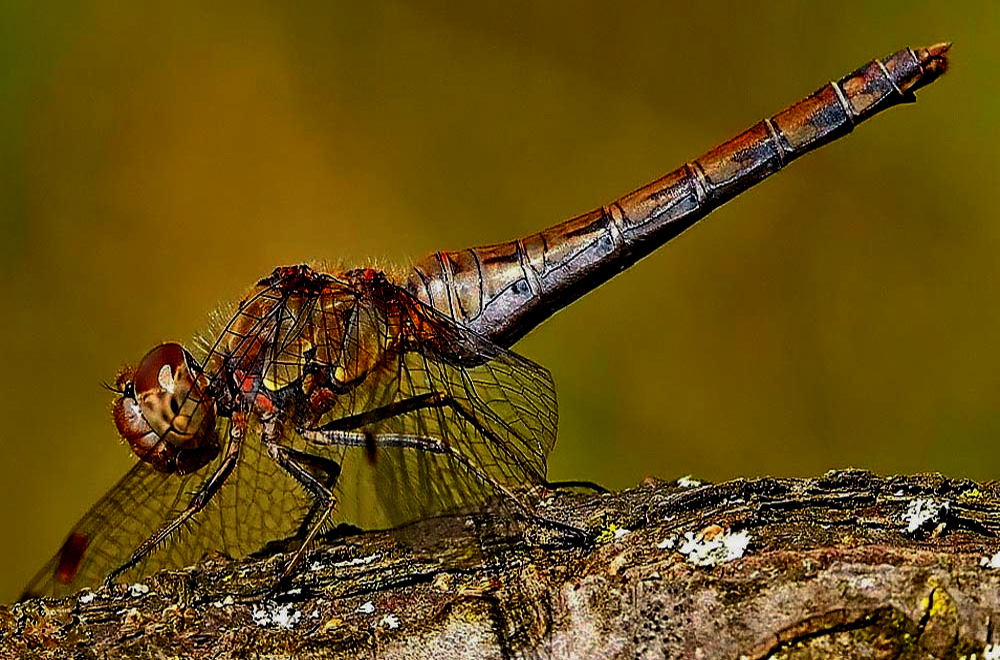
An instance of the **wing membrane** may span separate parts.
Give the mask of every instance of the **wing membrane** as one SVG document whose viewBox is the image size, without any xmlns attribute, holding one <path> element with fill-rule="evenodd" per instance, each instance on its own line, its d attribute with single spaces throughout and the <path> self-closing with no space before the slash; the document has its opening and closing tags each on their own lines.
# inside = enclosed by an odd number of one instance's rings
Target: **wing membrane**
<svg viewBox="0 0 1000 660">
<path fill-rule="evenodd" d="M 202 477 L 194 474 L 182 478 L 158 472 L 145 463 L 138 463 L 82 517 L 67 537 L 67 544 L 71 538 L 83 545 L 77 558 L 66 556 L 62 550 L 40 570 L 25 589 L 25 596 L 62 596 L 87 586 L 94 587 L 112 570 L 126 561 L 138 545 L 152 534 L 172 511 L 187 504 L 186 494 Z M 163 567 L 166 558 L 157 553 L 150 560 L 150 570 Z M 60 581 L 57 576 L 61 572 L 69 581 Z"/>
<path fill-rule="evenodd" d="M 307 493 L 264 453 L 259 438 L 259 424 L 250 428 L 235 472 L 202 512 L 122 577 L 127 580 L 134 580 L 162 569 L 177 569 L 196 563 L 209 551 L 219 551 L 233 557 L 240 557 L 260 549 L 268 541 L 292 536 L 312 502 Z M 146 463 L 138 463 L 86 513 L 70 532 L 68 539 L 85 539 L 85 545 L 73 571 L 60 570 L 60 565 L 71 559 L 61 550 L 36 575 L 25 589 L 25 596 L 63 596 L 87 587 L 96 587 L 113 570 L 129 559 L 140 544 L 184 510 L 193 495 L 213 471 L 220 458 L 195 473 L 181 476 L 158 472 Z M 224 438 L 230 421 L 222 420 L 219 425 Z M 59 580 L 59 573 L 70 574 L 68 581 Z"/>
<path fill-rule="evenodd" d="M 309 271 L 301 287 L 281 286 L 281 279 L 264 280 L 217 331 L 198 357 L 215 396 L 224 398 L 217 428 L 220 438 L 227 438 L 233 406 L 252 406 L 237 467 L 207 506 L 122 577 L 130 580 L 157 570 L 191 565 L 211 550 L 238 557 L 262 548 L 267 542 L 293 536 L 315 503 L 308 492 L 268 456 L 262 437 L 262 419 L 276 415 L 285 425 L 276 442 L 335 461 L 343 469 L 335 486 L 338 506 L 332 522 L 346 522 L 368 529 L 391 527 L 433 514 L 479 504 L 507 488 L 543 482 L 546 458 L 555 441 L 557 413 L 553 381 L 547 370 L 486 340 L 384 281 L 380 296 L 365 287 Z M 61 595 L 96 584 L 131 557 L 136 548 L 184 510 L 222 461 L 221 456 L 195 473 L 182 476 L 160 473 L 142 462 L 131 469 L 73 528 L 67 549 L 51 560 L 28 585 L 28 595 Z M 311 443 L 293 429 L 314 428 L 374 411 L 389 409 L 403 403 L 400 414 L 362 417 L 349 431 L 364 441 L 353 443 Z M 327 401 L 309 398 L 315 382 L 327 387 Z M 412 401 L 435 401 L 435 405 L 406 407 Z M 392 446 L 401 438 L 409 439 L 408 446 Z"/>
<path fill-rule="evenodd" d="M 393 438 L 424 439 L 426 446 L 377 446 L 372 463 L 367 450 L 356 446 L 344 452 L 338 502 L 341 519 L 366 528 L 391 527 L 426 516 L 479 504 L 497 495 L 497 486 L 518 487 L 540 484 L 546 475 L 546 459 L 554 444 L 558 417 L 553 378 L 546 369 L 473 333 L 407 296 L 408 302 L 435 333 L 417 337 L 352 392 L 352 396 L 323 419 L 324 423 L 390 404 L 439 394 L 449 403 L 427 407 L 372 422 L 356 429 L 374 444 L 391 442 Z M 434 451 L 434 446 L 451 448 L 450 452 Z"/>
</svg>

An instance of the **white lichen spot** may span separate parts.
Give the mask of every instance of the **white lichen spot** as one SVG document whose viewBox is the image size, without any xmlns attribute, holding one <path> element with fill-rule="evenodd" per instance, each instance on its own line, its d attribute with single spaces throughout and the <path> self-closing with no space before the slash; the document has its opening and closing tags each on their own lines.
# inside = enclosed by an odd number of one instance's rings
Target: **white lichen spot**
<svg viewBox="0 0 1000 660">
<path fill-rule="evenodd" d="M 313 571 L 317 571 L 321 570 L 326 567 L 322 562 L 314 561 L 309 565 L 308 570 Z"/>
<path fill-rule="evenodd" d="M 987 644 L 984 649 L 983 660 L 1000 660 L 1000 644 Z"/>
<path fill-rule="evenodd" d="M 301 612 L 295 609 L 289 604 L 282 604 L 270 602 L 261 606 L 253 605 L 252 616 L 254 621 L 258 626 L 291 629 L 301 620 Z"/>
<path fill-rule="evenodd" d="M 685 539 L 678 551 L 687 557 L 688 561 L 696 566 L 709 567 L 735 560 L 743 556 L 749 543 L 750 537 L 747 531 L 735 532 L 725 531 L 710 535 L 700 532 L 696 534 L 689 532 L 684 533 Z"/>
<path fill-rule="evenodd" d="M 981 566 L 992 569 L 1000 569 L 1000 551 L 999 551 L 991 557 L 983 557 L 980 562 Z"/>
<path fill-rule="evenodd" d="M 357 608 L 356 612 L 364 614 L 370 614 L 375 611 L 375 607 L 372 601 L 367 601 Z"/>
<path fill-rule="evenodd" d="M 96 598 L 96 594 L 93 591 L 87 590 L 81 594 L 78 600 L 79 603 L 83 604 L 87 604 L 91 602 Z"/>
<path fill-rule="evenodd" d="M 362 565 L 366 565 L 378 560 L 382 555 L 377 553 L 369 556 L 353 559 L 341 562 L 337 562 L 332 565 L 335 567 L 345 567 Z"/>
<path fill-rule="evenodd" d="M 902 518 L 907 524 L 906 532 L 911 534 L 924 527 L 941 522 L 946 518 L 950 509 L 949 501 L 940 502 L 927 498 L 912 500 Z"/>
<path fill-rule="evenodd" d="M 613 538 L 616 540 L 621 538 L 630 533 L 631 531 L 630 529 L 622 527 L 617 527 L 613 532 Z"/>
<path fill-rule="evenodd" d="M 670 537 L 663 540 L 657 544 L 657 548 L 663 550 L 672 549 L 676 546 L 676 541 L 675 537 Z"/>
<path fill-rule="evenodd" d="M 401 624 L 400 619 L 396 615 L 392 614 L 387 614 L 381 619 L 381 624 L 391 629 L 398 629 Z"/>
<path fill-rule="evenodd" d="M 233 605 L 235 601 L 231 595 L 227 595 L 222 601 L 217 601 L 211 604 L 217 608 L 221 608 Z"/>
<path fill-rule="evenodd" d="M 134 598 L 140 597 L 146 594 L 150 591 L 148 586 L 144 584 L 139 583 L 135 583 L 129 586 L 129 595 Z"/>
<path fill-rule="evenodd" d="M 703 485 L 703 482 L 694 478 L 691 474 L 683 476 L 676 481 L 677 486 L 684 488 L 692 488 L 697 487 Z"/>
<path fill-rule="evenodd" d="M 266 607 L 262 606 L 253 605 L 251 614 L 254 621 L 258 626 L 265 627 L 269 625 L 270 621 L 270 617 Z"/>
<path fill-rule="evenodd" d="M 285 605 L 274 614 L 273 621 L 275 626 L 288 629 L 292 628 L 301 619 L 301 612 L 292 609 L 291 605 Z"/>
</svg>

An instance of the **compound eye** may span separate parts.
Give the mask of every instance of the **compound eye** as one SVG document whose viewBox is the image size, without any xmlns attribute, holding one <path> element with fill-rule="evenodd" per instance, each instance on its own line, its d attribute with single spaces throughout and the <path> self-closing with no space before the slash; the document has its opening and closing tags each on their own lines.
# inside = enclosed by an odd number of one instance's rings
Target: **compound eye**
<svg viewBox="0 0 1000 660">
<path fill-rule="evenodd" d="M 141 395 L 158 389 L 172 392 L 176 390 L 178 374 L 182 366 L 186 367 L 186 358 L 184 350 L 178 343 L 167 343 L 159 346 L 150 351 L 139 364 L 132 379 L 133 391 Z"/>
<path fill-rule="evenodd" d="M 142 360 L 132 376 L 132 390 L 143 418 L 155 435 L 178 448 L 192 448 L 200 446 L 212 432 L 215 423 L 214 402 L 207 393 L 205 376 L 191 367 L 196 367 L 193 360 L 178 343 L 165 343 L 151 350 Z M 123 392 L 127 398 L 129 388 L 126 382 Z"/>
</svg>

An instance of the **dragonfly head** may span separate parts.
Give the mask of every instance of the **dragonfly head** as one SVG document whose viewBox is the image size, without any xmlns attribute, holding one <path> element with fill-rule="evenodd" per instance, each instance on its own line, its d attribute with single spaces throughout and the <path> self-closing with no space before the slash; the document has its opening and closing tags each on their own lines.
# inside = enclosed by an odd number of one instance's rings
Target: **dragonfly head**
<svg viewBox="0 0 1000 660">
<path fill-rule="evenodd" d="M 193 358 L 178 343 L 165 343 L 151 350 L 134 370 L 125 369 L 119 374 L 114 388 L 120 395 L 113 405 L 113 416 L 119 433 L 141 459 L 160 471 L 186 473 L 199 469 L 216 457 L 220 451 L 215 427 L 215 404 L 207 389 L 207 382 Z"/>
</svg>

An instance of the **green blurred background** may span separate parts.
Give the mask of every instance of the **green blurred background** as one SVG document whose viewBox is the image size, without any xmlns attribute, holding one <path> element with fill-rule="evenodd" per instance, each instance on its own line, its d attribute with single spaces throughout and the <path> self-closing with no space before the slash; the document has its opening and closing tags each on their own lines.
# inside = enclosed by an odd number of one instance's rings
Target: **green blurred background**
<svg viewBox="0 0 1000 660">
<path fill-rule="evenodd" d="M 133 460 L 113 431 L 103 380 L 162 340 L 186 340 L 199 331 L 218 302 L 234 299 L 273 266 L 322 259 L 357 265 L 410 263 L 433 251 L 507 240 L 603 204 L 684 162 L 878 55 L 952 39 L 953 70 L 912 105 L 884 114 L 719 211 L 702 225 L 557 316 L 518 344 L 517 351 L 552 369 L 561 399 L 561 426 L 549 476 L 595 480 L 618 489 L 645 477 L 813 476 L 846 465 L 890 473 L 937 472 L 988 480 L 1000 473 L 1000 311 L 1000 225 L 997 215 L 1000 17 L 994 3 L 886 2 L 784 4 L 509 2 L 470 4 L 440 2 L 172 4 L 170 8 L 113 3 L 49 5 L 3 3 L 0 13 L 0 225 L 4 419 L 0 449 L 0 601 L 8 601 L 61 542 L 72 523 L 127 469 Z"/>
</svg>

